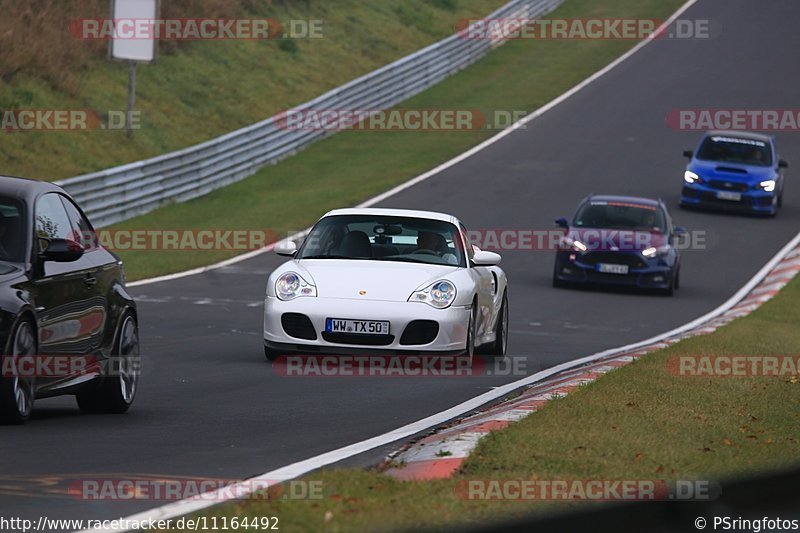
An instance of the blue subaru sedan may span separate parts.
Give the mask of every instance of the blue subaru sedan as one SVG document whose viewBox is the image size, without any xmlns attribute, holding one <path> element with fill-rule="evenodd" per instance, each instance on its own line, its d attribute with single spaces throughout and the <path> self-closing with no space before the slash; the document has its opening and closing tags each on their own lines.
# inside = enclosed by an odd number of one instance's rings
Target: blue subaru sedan
<svg viewBox="0 0 800 533">
<path fill-rule="evenodd" d="M 735 210 L 774 216 L 782 204 L 784 185 L 783 170 L 789 165 L 778 157 L 773 136 L 737 131 L 712 131 L 705 134 L 696 152 L 685 151 L 684 155 L 690 159 L 684 175 L 684 180 L 680 203 L 682 207 L 705 207 L 714 209 Z"/>
</svg>

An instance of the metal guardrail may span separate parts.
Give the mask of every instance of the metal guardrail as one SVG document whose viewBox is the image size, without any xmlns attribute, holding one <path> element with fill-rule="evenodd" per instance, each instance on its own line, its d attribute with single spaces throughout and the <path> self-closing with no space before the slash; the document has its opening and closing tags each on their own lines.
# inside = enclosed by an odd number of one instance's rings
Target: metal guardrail
<svg viewBox="0 0 800 533">
<path fill-rule="evenodd" d="M 99 228 L 143 214 L 168 204 L 190 200 L 250 176 L 266 165 L 273 164 L 301 150 L 330 133 L 326 131 L 280 128 L 272 117 L 265 120 L 200 144 L 160 156 L 56 182 L 75 198 Z M 467 39 L 456 34 L 330 91 L 293 109 L 300 111 L 333 109 L 366 110 L 386 109 L 419 93 L 474 62 L 503 42 L 486 39 Z M 541 17 L 556 8 L 564 0 L 513 0 L 491 14 L 490 18 Z"/>
</svg>

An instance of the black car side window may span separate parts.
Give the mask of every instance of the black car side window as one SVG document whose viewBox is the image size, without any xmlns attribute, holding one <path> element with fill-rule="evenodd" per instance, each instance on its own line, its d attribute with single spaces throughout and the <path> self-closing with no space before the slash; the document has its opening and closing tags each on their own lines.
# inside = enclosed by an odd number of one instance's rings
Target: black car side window
<svg viewBox="0 0 800 533">
<path fill-rule="evenodd" d="M 75 204 L 69 198 L 61 196 L 61 199 L 65 208 L 73 231 L 75 236 L 74 240 L 81 243 L 86 251 L 97 248 L 98 243 L 97 238 L 91 225 L 88 221 L 82 214 Z"/>
<path fill-rule="evenodd" d="M 39 198 L 36 204 L 35 215 L 36 233 L 38 237 L 50 239 L 63 239 L 76 240 L 69 218 L 59 195 L 52 193 L 48 193 Z"/>
</svg>

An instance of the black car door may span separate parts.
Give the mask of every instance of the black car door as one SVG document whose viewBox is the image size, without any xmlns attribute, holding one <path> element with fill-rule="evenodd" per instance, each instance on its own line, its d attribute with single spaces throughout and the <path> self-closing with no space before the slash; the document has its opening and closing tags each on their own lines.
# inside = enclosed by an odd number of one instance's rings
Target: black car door
<svg viewBox="0 0 800 533">
<path fill-rule="evenodd" d="M 101 334 L 92 337 L 92 350 L 101 350 L 106 356 L 112 353 L 116 322 L 115 318 L 119 318 L 119 310 L 115 310 L 112 305 L 114 286 L 122 279 L 121 262 L 117 257 L 100 245 L 93 228 L 83 213 L 69 197 L 61 196 L 62 200 L 74 232 L 79 236 L 76 240 L 83 244 L 84 252 L 81 261 L 85 267 L 84 283 L 90 291 L 96 306 L 101 306 L 107 318 L 104 330 Z"/>
<path fill-rule="evenodd" d="M 108 319 L 104 298 L 98 291 L 97 268 L 87 253 L 76 261 L 64 263 L 45 261 L 40 264 L 36 275 L 30 285 L 37 316 L 40 354 L 79 358 L 91 368 L 93 361 L 86 358 L 98 348 Z M 38 199 L 35 206 L 35 225 L 37 237 L 47 239 L 77 239 L 62 199 L 62 195 L 55 193 L 46 193 Z M 51 389 L 73 383 L 77 379 L 88 379 L 92 375 L 56 375 L 37 377 L 37 389 Z M 79 362 L 69 366 L 79 370 L 83 365 Z M 36 248 L 42 245 L 37 238 Z"/>
</svg>

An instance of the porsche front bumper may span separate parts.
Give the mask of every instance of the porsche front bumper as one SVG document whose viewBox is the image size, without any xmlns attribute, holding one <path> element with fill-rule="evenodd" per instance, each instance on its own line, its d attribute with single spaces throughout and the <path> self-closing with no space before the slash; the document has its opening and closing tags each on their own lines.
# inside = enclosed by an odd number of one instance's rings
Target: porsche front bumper
<svg viewBox="0 0 800 533">
<path fill-rule="evenodd" d="M 315 353 L 444 353 L 449 354 L 460 353 L 465 349 L 471 309 L 465 306 L 436 309 L 424 303 L 410 302 L 397 302 L 336 298 L 301 297 L 291 301 L 282 301 L 274 297 L 266 297 L 263 330 L 265 346 L 277 351 Z M 333 334 L 325 331 L 327 318 L 389 321 L 389 335 L 377 336 L 350 334 Z"/>
</svg>

